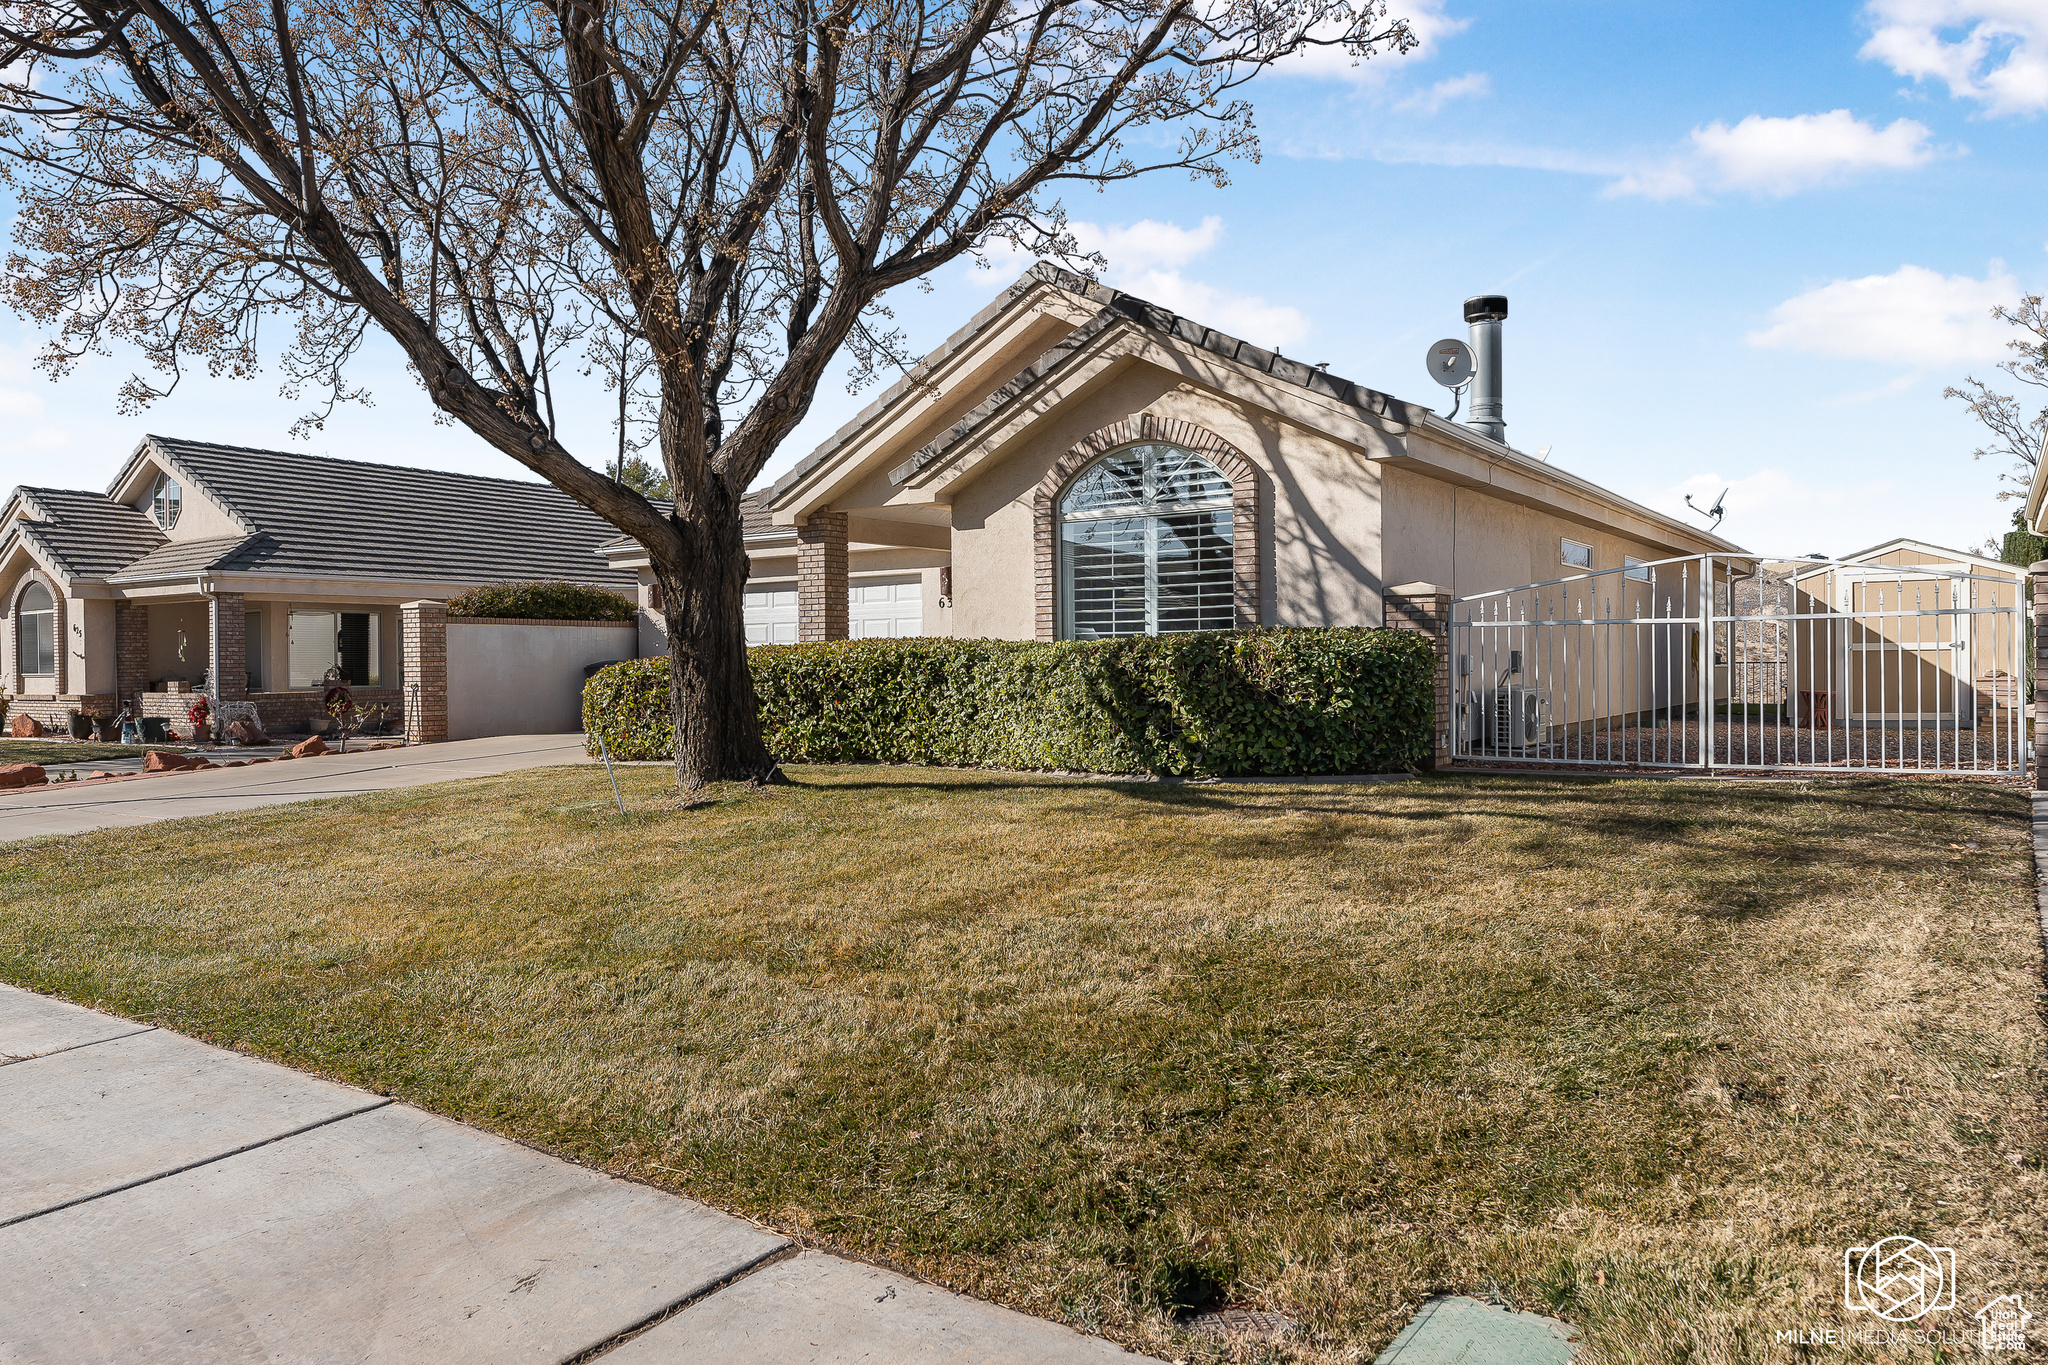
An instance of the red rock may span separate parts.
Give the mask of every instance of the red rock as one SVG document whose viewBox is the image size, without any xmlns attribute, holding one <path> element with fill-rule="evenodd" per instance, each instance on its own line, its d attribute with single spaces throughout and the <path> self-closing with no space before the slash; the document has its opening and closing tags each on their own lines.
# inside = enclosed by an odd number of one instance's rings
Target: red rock
<svg viewBox="0 0 2048 1365">
<path fill-rule="evenodd" d="M 247 745 L 254 746 L 268 744 L 268 739 L 255 724 L 245 719 L 239 719 L 230 723 L 225 729 L 225 737 Z"/>
<path fill-rule="evenodd" d="M 323 755 L 331 751 L 319 735 L 315 735 L 291 747 L 288 751 L 291 757 L 299 758 Z"/>
<path fill-rule="evenodd" d="M 25 714 L 17 714 L 9 723 L 9 733 L 15 738 L 34 738 L 43 736 L 45 732 L 43 725 L 33 716 Z"/>
<path fill-rule="evenodd" d="M 270 758 L 266 757 L 253 758 L 247 761 L 247 766 L 252 766 L 260 764 L 266 764 L 274 761 Z"/>
<path fill-rule="evenodd" d="M 143 771 L 147 773 L 153 773 L 178 770 L 183 766 L 181 761 L 177 755 L 158 750 L 152 750 L 146 755 Z"/>
<path fill-rule="evenodd" d="M 42 765 L 19 763 L 0 766 L 0 789 L 24 787 L 47 783 L 47 775 Z"/>
</svg>

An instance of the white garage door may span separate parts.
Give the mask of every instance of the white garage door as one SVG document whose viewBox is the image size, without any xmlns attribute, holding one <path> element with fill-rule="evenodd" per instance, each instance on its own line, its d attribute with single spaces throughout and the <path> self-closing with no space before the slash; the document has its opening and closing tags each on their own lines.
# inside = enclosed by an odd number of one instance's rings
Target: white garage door
<svg viewBox="0 0 2048 1365">
<path fill-rule="evenodd" d="M 797 640 L 797 591 L 794 585 L 751 587 L 747 588 L 744 606 L 744 625 L 748 645 L 779 644 L 794 644 Z"/>
<path fill-rule="evenodd" d="M 923 595 L 921 577 L 914 576 L 905 578 L 853 580 L 849 593 L 849 636 L 854 639 L 875 637 L 896 638 L 919 636 L 922 632 L 921 612 Z"/>
</svg>

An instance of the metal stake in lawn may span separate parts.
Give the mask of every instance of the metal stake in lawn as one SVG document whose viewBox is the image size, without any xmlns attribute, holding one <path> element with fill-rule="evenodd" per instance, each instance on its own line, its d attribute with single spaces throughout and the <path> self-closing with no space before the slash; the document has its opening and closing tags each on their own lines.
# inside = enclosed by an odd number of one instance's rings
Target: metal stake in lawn
<svg viewBox="0 0 2048 1365">
<path fill-rule="evenodd" d="M 622 817 L 627 814 L 608 755 L 608 750 L 601 733 L 597 733 L 596 737 L 600 746 L 600 752 L 607 771 Z"/>
</svg>

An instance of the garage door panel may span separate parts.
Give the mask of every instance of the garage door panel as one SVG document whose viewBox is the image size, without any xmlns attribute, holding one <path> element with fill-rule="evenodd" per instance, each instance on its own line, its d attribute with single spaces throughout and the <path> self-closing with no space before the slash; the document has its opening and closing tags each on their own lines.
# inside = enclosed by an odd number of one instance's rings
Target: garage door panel
<svg viewBox="0 0 2048 1365">
<path fill-rule="evenodd" d="M 850 582 L 848 596 L 848 633 L 851 638 L 906 638 L 922 635 L 923 584 L 920 577 L 881 580 L 857 579 Z M 755 645 L 795 643 L 798 637 L 797 590 L 792 586 L 768 586 L 748 589 L 743 607 L 747 644 Z"/>
</svg>

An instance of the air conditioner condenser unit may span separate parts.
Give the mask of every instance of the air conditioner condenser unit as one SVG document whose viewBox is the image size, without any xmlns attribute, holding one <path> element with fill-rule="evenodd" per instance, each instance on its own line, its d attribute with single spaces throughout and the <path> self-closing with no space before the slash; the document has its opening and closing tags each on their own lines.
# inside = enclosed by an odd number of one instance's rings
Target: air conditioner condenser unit
<svg viewBox="0 0 2048 1365">
<path fill-rule="evenodd" d="M 1542 733 L 1542 702 L 1540 689 L 1516 685 L 1469 694 L 1467 713 L 1470 742 L 1476 747 L 1488 749 L 1523 749 L 1539 745 Z"/>
</svg>

